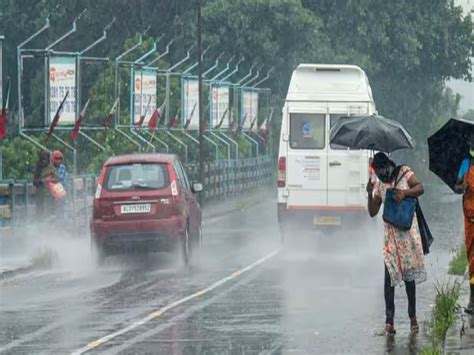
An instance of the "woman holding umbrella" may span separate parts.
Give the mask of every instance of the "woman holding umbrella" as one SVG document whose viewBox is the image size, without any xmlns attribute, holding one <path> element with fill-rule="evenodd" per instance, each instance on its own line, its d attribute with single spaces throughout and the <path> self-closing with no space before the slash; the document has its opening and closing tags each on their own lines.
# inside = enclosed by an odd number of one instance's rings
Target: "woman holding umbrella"
<svg viewBox="0 0 474 355">
<path fill-rule="evenodd" d="M 384 221 L 384 249 L 383 249 L 385 269 L 384 291 L 386 311 L 386 324 L 383 334 L 393 335 L 395 333 L 394 322 L 395 305 L 394 301 L 395 287 L 403 282 L 405 283 L 408 300 L 408 312 L 410 319 L 412 333 L 417 333 L 419 329 L 416 316 L 416 284 L 426 280 L 423 246 L 416 215 L 414 213 L 410 229 L 406 230 Z M 333 128 L 331 132 L 331 143 L 343 145 L 355 149 L 368 149 L 373 151 L 390 152 L 400 149 L 413 149 L 413 139 L 407 131 L 399 122 L 381 116 L 373 115 L 371 116 L 362 116 L 348 117 L 341 120 Z M 412 170 L 407 166 L 399 167 L 383 153 L 377 153 L 374 157 L 372 163 L 373 170 L 380 181 L 375 187 L 370 178 L 367 186 L 369 215 L 374 218 L 379 212 L 382 204 L 386 204 L 387 189 L 396 187 L 397 189 L 393 198 L 396 203 L 402 202 L 407 197 L 416 198 L 423 194 L 424 190 L 422 185 Z M 408 214 L 408 221 L 412 218 Z"/>
<path fill-rule="evenodd" d="M 466 313 L 474 313 L 474 199 L 474 122 L 459 118 L 451 118 L 448 122 L 430 137 L 428 138 L 430 170 L 440 178 L 456 193 L 463 194 L 463 209 L 465 220 L 465 237 L 466 249 L 469 267 L 470 300 L 466 309 Z"/>
<path fill-rule="evenodd" d="M 410 320 L 411 332 L 416 334 L 419 330 L 416 315 L 416 284 L 426 281 L 426 276 L 423 247 L 416 217 L 414 214 L 410 230 L 404 230 L 384 221 L 384 246 L 383 250 L 385 270 L 384 292 L 386 311 L 386 323 L 384 334 L 395 334 L 394 322 L 395 306 L 394 302 L 395 286 L 405 283 L 408 300 L 408 313 Z M 377 153 L 373 160 L 373 169 L 380 182 L 375 189 L 371 181 L 367 183 L 368 201 L 368 209 L 370 217 L 376 217 L 383 203 L 385 203 L 387 188 L 397 187 L 394 199 L 398 203 L 408 197 L 416 198 L 422 195 L 424 191 L 423 186 L 414 173 L 407 165 L 399 167 L 383 153 Z"/>
<path fill-rule="evenodd" d="M 471 132 L 469 139 L 469 155 L 463 160 L 459 169 L 458 176 L 455 186 L 455 192 L 463 195 L 463 209 L 465 220 L 465 239 L 467 256 L 469 268 L 470 300 L 465 312 L 473 314 L 474 310 L 474 255 L 473 251 L 474 245 L 474 158 L 474 132 Z"/>
</svg>

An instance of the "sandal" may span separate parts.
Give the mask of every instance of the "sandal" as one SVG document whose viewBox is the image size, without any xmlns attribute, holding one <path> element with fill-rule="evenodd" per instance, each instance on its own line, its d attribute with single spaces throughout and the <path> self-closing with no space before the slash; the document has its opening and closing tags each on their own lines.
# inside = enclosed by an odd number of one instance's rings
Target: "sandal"
<svg viewBox="0 0 474 355">
<path fill-rule="evenodd" d="M 388 323 L 384 326 L 386 327 L 381 331 L 379 335 L 384 336 L 384 335 L 391 336 L 395 335 L 396 333 L 396 331 L 394 327 L 393 323 Z"/>
</svg>

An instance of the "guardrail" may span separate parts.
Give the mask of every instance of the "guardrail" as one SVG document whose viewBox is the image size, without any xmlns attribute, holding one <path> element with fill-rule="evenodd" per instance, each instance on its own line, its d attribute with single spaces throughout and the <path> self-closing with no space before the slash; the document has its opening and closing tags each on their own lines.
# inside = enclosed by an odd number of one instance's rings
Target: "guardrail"
<svg viewBox="0 0 474 355">
<path fill-rule="evenodd" d="M 267 156 L 263 157 L 206 163 L 204 167 L 204 190 L 201 194 L 201 198 L 205 201 L 220 199 L 238 195 L 248 190 L 271 182 L 274 168 L 272 159 Z M 27 224 L 35 218 L 36 210 L 35 198 L 36 191 L 31 182 L 26 181 L 14 181 L 0 182 L 0 231 L 10 229 Z M 67 229 L 82 230 L 87 227 L 89 221 L 93 199 L 97 184 L 97 177 L 89 175 L 71 178 L 66 186 L 67 196 L 63 221 L 67 221 Z M 199 182 L 198 164 L 189 164 L 185 166 L 190 180 L 194 182 Z"/>
</svg>

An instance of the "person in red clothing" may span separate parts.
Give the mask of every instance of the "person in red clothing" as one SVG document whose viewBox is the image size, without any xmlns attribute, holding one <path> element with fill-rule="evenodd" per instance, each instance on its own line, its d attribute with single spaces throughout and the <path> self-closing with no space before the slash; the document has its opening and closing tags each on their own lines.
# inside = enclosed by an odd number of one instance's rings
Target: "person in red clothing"
<svg viewBox="0 0 474 355">
<path fill-rule="evenodd" d="M 470 135 L 469 146 L 469 154 L 462 162 L 458 174 L 458 178 L 455 187 L 455 191 L 460 194 L 463 194 L 463 210 L 464 214 L 465 238 L 466 250 L 468 262 L 470 293 L 470 300 L 465 310 L 468 313 L 474 313 L 474 158 L 474 132 Z"/>
</svg>

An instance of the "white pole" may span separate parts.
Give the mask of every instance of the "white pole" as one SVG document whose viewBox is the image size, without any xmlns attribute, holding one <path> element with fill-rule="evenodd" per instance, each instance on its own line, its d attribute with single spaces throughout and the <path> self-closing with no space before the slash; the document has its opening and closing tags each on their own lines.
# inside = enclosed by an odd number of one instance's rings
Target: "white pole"
<svg viewBox="0 0 474 355">
<path fill-rule="evenodd" d="M 2 108 L 3 106 L 3 46 L 4 36 L 0 36 L 0 101 Z M 3 146 L 4 145 L 0 146 L 0 180 L 4 179 L 3 178 Z"/>
</svg>

